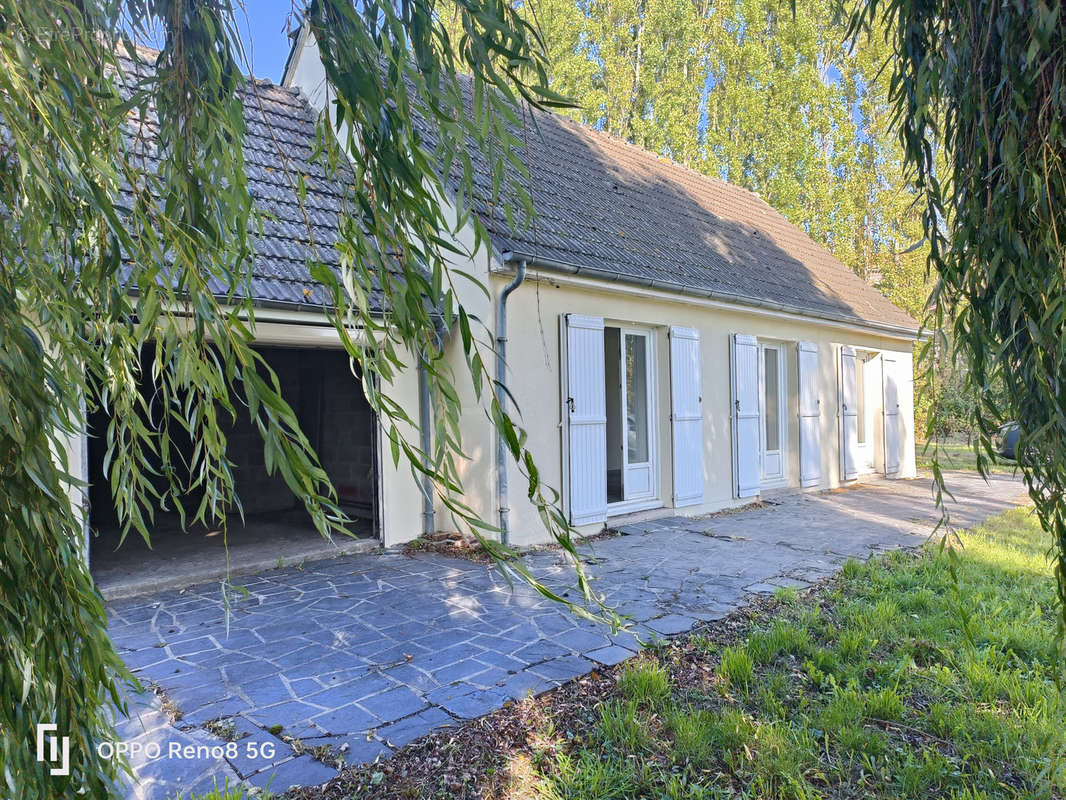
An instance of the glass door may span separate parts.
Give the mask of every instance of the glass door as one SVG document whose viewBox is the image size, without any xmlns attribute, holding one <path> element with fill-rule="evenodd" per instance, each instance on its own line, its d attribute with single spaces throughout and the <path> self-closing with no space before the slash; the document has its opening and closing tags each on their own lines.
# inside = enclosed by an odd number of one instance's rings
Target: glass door
<svg viewBox="0 0 1066 800">
<path fill-rule="evenodd" d="M 784 353 L 779 345 L 761 345 L 760 371 L 761 439 L 761 452 L 762 480 L 769 482 L 781 480 L 784 476 L 784 446 L 786 413 L 785 406 Z"/>
<path fill-rule="evenodd" d="M 875 354 L 858 352 L 856 360 L 857 440 L 858 444 L 858 465 L 860 473 L 869 473 L 874 471 L 873 423 L 874 419 L 873 409 L 875 405 L 872 401 L 871 390 L 879 387 L 880 381 L 876 373 Z"/>
<path fill-rule="evenodd" d="M 624 379 L 623 389 L 625 416 L 625 443 L 624 472 L 625 500 L 653 497 L 655 493 L 654 478 L 652 419 L 650 336 L 647 332 L 624 331 L 623 368 Z"/>
<path fill-rule="evenodd" d="M 604 334 L 606 407 L 607 419 L 607 498 L 610 505 L 655 498 L 658 490 L 656 455 L 654 395 L 654 357 L 650 332 L 605 326 Z"/>
</svg>

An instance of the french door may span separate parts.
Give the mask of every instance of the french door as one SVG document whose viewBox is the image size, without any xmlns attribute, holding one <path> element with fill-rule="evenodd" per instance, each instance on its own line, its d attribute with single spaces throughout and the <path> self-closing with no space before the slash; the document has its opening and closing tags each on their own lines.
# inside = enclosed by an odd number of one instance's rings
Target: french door
<svg viewBox="0 0 1066 800">
<path fill-rule="evenodd" d="M 650 331 L 607 326 L 604 331 L 605 383 L 607 426 L 607 497 L 609 505 L 655 498 L 658 493 L 657 448 L 655 425 L 654 364 L 653 340 Z"/>
<path fill-rule="evenodd" d="M 875 354 L 861 351 L 856 354 L 856 397 L 858 469 L 860 473 L 871 473 L 875 471 L 874 454 L 874 410 L 876 406 L 874 398 L 882 382 L 878 370 L 879 364 Z"/>
<path fill-rule="evenodd" d="M 786 435 L 786 394 L 784 349 L 779 345 L 771 344 L 760 344 L 759 376 L 761 408 L 760 442 L 761 448 L 761 478 L 763 482 L 773 483 L 784 479 L 784 442 Z"/>
</svg>

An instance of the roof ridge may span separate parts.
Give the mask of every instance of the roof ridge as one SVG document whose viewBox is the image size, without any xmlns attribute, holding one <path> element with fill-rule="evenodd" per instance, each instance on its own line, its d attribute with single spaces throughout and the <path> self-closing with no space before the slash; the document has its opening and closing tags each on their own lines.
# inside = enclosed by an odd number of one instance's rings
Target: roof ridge
<svg viewBox="0 0 1066 800">
<path fill-rule="evenodd" d="M 276 82 L 269 78 L 260 78 L 250 72 L 246 74 L 241 72 L 246 84 L 240 88 L 248 92 L 248 87 L 267 89 L 276 89 L 290 96 L 307 110 L 312 110 L 309 102 L 301 88 L 297 86 L 291 86 Z M 132 42 L 135 52 L 139 58 L 144 59 L 146 66 L 154 66 L 151 62 L 158 58 L 162 51 L 158 48 L 136 42 Z M 129 48 L 120 48 L 119 57 L 129 57 Z"/>
</svg>

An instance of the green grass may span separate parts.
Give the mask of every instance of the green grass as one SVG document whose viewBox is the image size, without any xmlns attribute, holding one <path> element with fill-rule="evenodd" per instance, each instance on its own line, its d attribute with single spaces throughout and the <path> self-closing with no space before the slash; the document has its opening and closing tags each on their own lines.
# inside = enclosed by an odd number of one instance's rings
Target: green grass
<svg viewBox="0 0 1066 800">
<path fill-rule="evenodd" d="M 648 653 L 621 672 L 616 686 L 590 719 L 595 735 L 562 741 L 537 762 L 538 795 L 546 800 L 630 798 L 953 798 L 957 800 L 1061 796 L 1066 787 L 1064 705 L 1055 681 L 1054 635 L 1057 610 L 1045 537 L 1027 510 L 1017 508 L 962 536 L 964 547 L 951 553 L 932 547 L 922 555 L 896 553 L 865 564 L 850 561 L 837 579 L 818 594 L 781 597 L 771 610 L 758 615 L 740 638 L 717 640 L 713 629 Z"/>
<path fill-rule="evenodd" d="M 621 694 L 635 703 L 658 704 L 666 700 L 671 695 L 671 683 L 667 672 L 657 661 L 647 660 L 639 660 L 625 666 L 619 675 L 618 688 Z"/>
<path fill-rule="evenodd" d="M 939 447 L 940 466 L 942 470 L 965 470 L 972 471 L 976 470 L 976 456 L 972 446 L 963 441 L 953 440 L 948 440 L 940 442 Z M 934 456 L 933 444 L 929 442 L 927 450 L 926 443 L 916 442 L 916 465 L 918 469 L 931 469 Z M 1013 474 L 1016 470 L 1015 462 L 1003 460 L 987 463 L 987 470 L 993 473 Z"/>
<path fill-rule="evenodd" d="M 717 672 L 724 689 L 734 688 L 745 689 L 751 684 L 754 673 L 754 661 L 752 656 L 745 648 L 731 647 L 722 652 Z"/>
<path fill-rule="evenodd" d="M 177 794 L 173 800 L 250 800 L 251 796 L 240 786 L 232 786 L 226 781 L 221 787 L 216 783 L 212 790 L 204 794 L 192 793 L 187 795 L 183 794 Z M 275 796 L 267 791 L 256 795 L 257 800 L 270 800 Z"/>
</svg>

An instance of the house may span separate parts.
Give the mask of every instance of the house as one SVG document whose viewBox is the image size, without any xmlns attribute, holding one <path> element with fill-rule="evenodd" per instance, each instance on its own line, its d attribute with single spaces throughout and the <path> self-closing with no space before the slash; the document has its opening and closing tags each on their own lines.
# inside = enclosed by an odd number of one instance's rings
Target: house
<svg viewBox="0 0 1066 800">
<path fill-rule="evenodd" d="M 555 115 L 537 111 L 539 135 L 531 135 L 526 153 L 537 225 L 516 234 L 487 203 L 477 209 L 491 237 L 491 252 L 457 265 L 490 287 L 491 299 L 474 292 L 464 301 L 496 338 L 506 312 L 506 376 L 544 481 L 561 490 L 563 506 L 580 534 L 590 534 L 638 514 L 704 514 L 780 490 L 826 490 L 871 475 L 905 478 L 915 475 L 912 356 L 919 325 L 753 193 L 700 174 Z M 365 541 L 394 546 L 448 523 L 442 507 L 424 509 L 421 489 L 408 467 L 381 456 L 390 450 L 324 312 L 322 291 L 307 272 L 308 235 L 297 192 L 279 162 L 309 176 L 306 200 L 319 259 L 334 264 L 340 191 L 311 159 L 315 120 L 330 94 L 313 39 L 304 28 L 296 37 L 282 87 L 252 80 L 242 91 L 248 132 L 245 151 L 254 202 L 269 215 L 257 243 L 249 289 L 257 306 L 257 343 L 282 380 L 282 387 Z M 485 519 L 504 524 L 509 543 L 521 546 L 542 543 L 547 535 L 519 480 L 505 480 L 515 466 L 500 458 L 494 429 L 468 388 L 463 420 L 465 501 Z M 255 428 L 240 422 L 228 433 L 237 482 L 253 544 L 300 534 L 317 541 L 297 500 L 278 477 L 267 476 Z M 71 443 L 72 459 L 93 486 L 89 523 L 109 546 L 115 535 L 103 472 L 103 447 L 91 436 Z M 417 419 L 420 397 L 414 360 L 386 391 Z M 461 375 L 461 347 L 453 341 L 445 349 Z M 154 548 L 166 552 L 166 516 Z M 92 560 L 115 558 L 102 545 Z M 90 421 L 90 430 L 104 430 L 105 418 Z"/>
<path fill-rule="evenodd" d="M 560 489 L 571 521 L 583 534 L 635 513 L 700 514 L 743 503 L 774 490 L 829 489 L 871 475 L 905 478 L 915 476 L 912 347 L 918 336 L 917 323 L 757 196 L 550 113 L 537 111 L 537 129 L 524 152 L 536 213 L 536 225 L 516 234 L 487 203 L 477 209 L 493 243 L 490 256 L 464 266 L 490 287 L 496 302 L 469 300 L 499 336 L 502 310 L 506 312 L 507 384 L 516 400 L 544 481 Z M 493 433 L 481 410 L 471 410 L 465 421 L 464 442 L 474 457 L 466 476 L 466 499 L 486 519 L 505 521 L 512 544 L 535 544 L 545 537 L 537 516 L 514 481 L 501 498 L 495 476 Z M 304 27 L 295 37 L 282 83 L 300 88 L 319 112 L 328 104 L 329 89 L 312 35 Z M 386 544 L 416 535 L 419 523 L 411 516 L 399 531 L 386 525 Z M 509 284 L 515 291 L 499 302 Z"/>
</svg>

